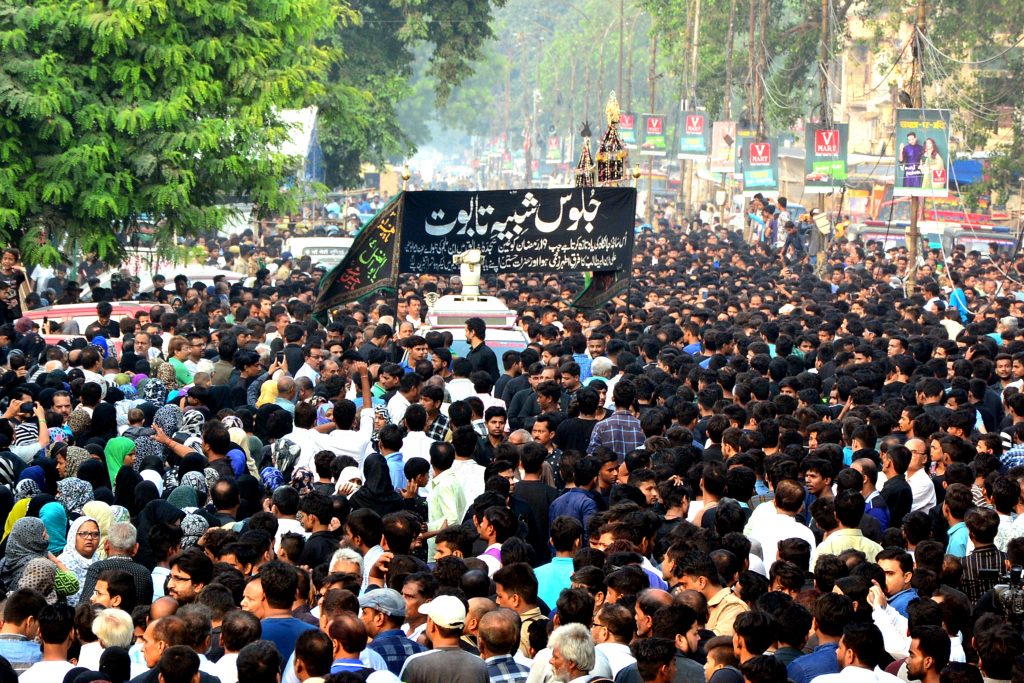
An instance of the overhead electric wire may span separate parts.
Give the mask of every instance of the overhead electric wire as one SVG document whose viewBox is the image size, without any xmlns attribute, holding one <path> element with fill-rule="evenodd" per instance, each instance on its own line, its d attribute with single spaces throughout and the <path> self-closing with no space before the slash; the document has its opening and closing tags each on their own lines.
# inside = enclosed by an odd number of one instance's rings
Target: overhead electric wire
<svg viewBox="0 0 1024 683">
<path fill-rule="evenodd" d="M 996 55 L 987 59 L 975 61 L 960 60 L 944 53 L 930 40 L 926 34 L 921 33 L 921 37 L 929 44 L 934 51 L 944 58 L 955 63 L 967 66 L 979 66 L 996 61 L 1024 42 L 1024 36 L 1018 39 L 1012 44 Z"/>
</svg>

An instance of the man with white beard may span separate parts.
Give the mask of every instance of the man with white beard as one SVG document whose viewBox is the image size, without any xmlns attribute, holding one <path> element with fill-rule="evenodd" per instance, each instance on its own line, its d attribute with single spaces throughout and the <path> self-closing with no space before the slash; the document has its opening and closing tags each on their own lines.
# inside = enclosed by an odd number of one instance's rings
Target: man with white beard
<svg viewBox="0 0 1024 683">
<path fill-rule="evenodd" d="M 591 678 L 590 673 L 595 664 L 595 647 L 588 629 L 581 624 L 569 624 L 558 628 L 552 633 L 549 643 L 552 653 L 550 661 L 554 680 L 560 683 L 583 683 Z"/>
</svg>

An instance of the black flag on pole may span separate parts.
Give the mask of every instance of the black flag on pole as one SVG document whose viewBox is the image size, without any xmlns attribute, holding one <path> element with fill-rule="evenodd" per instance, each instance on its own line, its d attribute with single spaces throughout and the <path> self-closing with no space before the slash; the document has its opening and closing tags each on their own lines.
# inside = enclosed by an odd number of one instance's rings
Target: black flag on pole
<svg viewBox="0 0 1024 683">
<path fill-rule="evenodd" d="M 379 211 L 358 234 L 345 258 L 320 281 L 313 314 L 316 319 L 325 323 L 331 310 L 381 291 L 397 289 L 401 218 L 404 194 L 400 193 Z"/>
</svg>

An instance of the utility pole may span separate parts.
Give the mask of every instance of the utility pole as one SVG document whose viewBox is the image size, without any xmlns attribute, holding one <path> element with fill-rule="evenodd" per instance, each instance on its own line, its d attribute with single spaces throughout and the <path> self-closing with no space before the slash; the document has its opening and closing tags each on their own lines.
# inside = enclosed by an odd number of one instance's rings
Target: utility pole
<svg viewBox="0 0 1024 683">
<path fill-rule="evenodd" d="M 656 84 L 657 72 L 656 68 L 658 39 L 656 33 L 652 37 L 649 76 L 649 113 L 655 114 L 656 98 Z M 648 157 L 648 166 L 647 170 L 648 180 L 648 191 L 645 216 L 649 224 L 653 221 L 653 157 Z"/>
<path fill-rule="evenodd" d="M 623 86 L 623 73 L 624 51 L 624 8 L 625 0 L 619 0 L 619 50 L 617 87 L 616 92 L 621 95 Z"/>
<path fill-rule="evenodd" d="M 912 44 L 913 65 L 912 70 L 911 95 L 913 107 L 921 109 L 923 101 L 923 77 L 921 61 L 921 36 L 924 32 L 926 23 L 925 0 L 917 0 L 917 11 Z M 911 199 L 911 212 L 910 223 L 907 233 L 907 238 L 909 269 L 907 277 L 907 291 L 911 292 L 917 281 L 918 256 L 920 237 L 918 224 L 921 198 L 914 195 Z"/>
<path fill-rule="evenodd" d="M 768 0 L 760 0 L 760 45 L 757 74 L 757 136 L 759 140 L 764 140 L 765 134 L 765 97 L 764 93 L 767 55 L 767 45 L 766 41 L 768 18 Z"/>
<path fill-rule="evenodd" d="M 730 10 L 726 41 L 724 96 L 724 120 L 728 121 L 731 120 L 731 94 L 733 83 L 733 49 L 735 26 L 737 0 L 731 0 L 730 5 Z"/>
<path fill-rule="evenodd" d="M 830 64 L 828 47 L 829 37 L 829 0 L 821 0 L 821 8 L 822 12 L 819 53 L 819 90 L 821 106 L 821 126 L 827 129 L 831 127 L 832 121 L 832 115 L 829 95 L 828 72 Z M 815 224 L 811 229 L 817 241 L 816 272 L 820 278 L 825 272 L 826 248 L 826 236 L 822 234 Z M 818 194 L 818 207 L 820 213 L 825 211 L 825 194 Z"/>
<path fill-rule="evenodd" d="M 754 122 L 755 107 L 756 101 L 755 76 L 755 69 L 756 19 L 758 0 L 749 0 L 748 46 L 747 82 L 748 86 L 747 101 L 748 125 Z"/>
<path fill-rule="evenodd" d="M 691 54 L 690 60 L 689 95 L 690 103 L 689 108 L 693 108 L 697 99 L 697 89 L 699 70 L 700 16 L 701 18 L 701 0 L 694 0 L 694 7 Z M 684 191 L 685 203 L 691 207 L 695 206 L 693 191 L 693 182 L 695 162 L 687 159 L 686 164 L 685 184 Z"/>
</svg>

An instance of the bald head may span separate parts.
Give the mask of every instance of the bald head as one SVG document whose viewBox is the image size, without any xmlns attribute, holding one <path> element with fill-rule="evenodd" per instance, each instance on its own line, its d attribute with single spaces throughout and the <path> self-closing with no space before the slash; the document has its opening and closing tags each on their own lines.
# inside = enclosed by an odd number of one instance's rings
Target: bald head
<svg viewBox="0 0 1024 683">
<path fill-rule="evenodd" d="M 520 631 L 520 619 L 518 614 L 509 609 L 497 609 L 488 612 L 481 617 L 479 624 L 478 641 L 481 651 L 481 656 L 486 657 L 512 654 L 518 647 Z"/>
<path fill-rule="evenodd" d="M 164 596 L 154 601 L 151 605 L 149 615 L 150 622 L 175 614 L 178 607 L 177 601 L 173 598 L 168 596 Z"/>
<path fill-rule="evenodd" d="M 653 615 L 656 611 L 662 607 L 668 606 L 673 603 L 673 596 L 665 590 L 650 588 L 642 591 L 638 595 L 637 602 L 646 614 Z"/>
<path fill-rule="evenodd" d="M 864 492 L 869 493 L 874 490 L 878 475 L 878 467 L 871 459 L 865 458 L 854 460 L 851 466 L 855 469 L 859 471 L 864 475 L 865 483 Z"/>
<path fill-rule="evenodd" d="M 469 599 L 465 630 L 467 634 L 475 634 L 478 632 L 480 619 L 485 615 L 498 609 L 497 604 L 489 598 L 483 597 L 474 597 Z"/>
<path fill-rule="evenodd" d="M 707 621 L 708 617 L 708 607 L 706 597 L 698 591 L 692 589 L 683 591 L 675 595 L 674 600 L 675 604 L 681 604 L 686 606 L 693 610 L 697 617 L 699 624 L 703 626 Z"/>
</svg>

